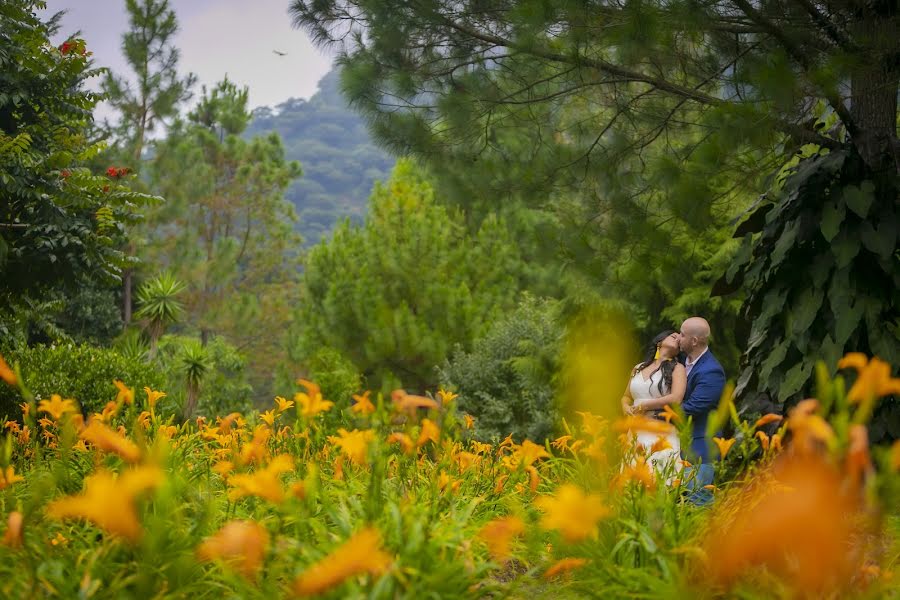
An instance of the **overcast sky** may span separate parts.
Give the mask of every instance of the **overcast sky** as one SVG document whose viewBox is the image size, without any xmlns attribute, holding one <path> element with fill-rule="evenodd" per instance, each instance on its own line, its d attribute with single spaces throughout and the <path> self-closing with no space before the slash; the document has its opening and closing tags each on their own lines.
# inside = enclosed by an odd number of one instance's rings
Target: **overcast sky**
<svg viewBox="0 0 900 600">
<path fill-rule="evenodd" d="M 292 97 L 309 98 L 315 91 L 318 80 L 331 68 L 332 58 L 311 43 L 305 32 L 293 29 L 288 12 L 289 0 L 170 0 L 170 6 L 175 10 L 179 26 L 175 42 L 181 52 L 180 71 L 197 73 L 200 84 L 213 85 L 227 74 L 232 81 L 249 87 L 249 100 L 251 108 L 263 105 L 273 106 Z M 129 25 L 124 0 L 47 0 L 48 12 L 66 11 L 57 43 L 61 42 L 80 29 L 97 65 L 109 67 L 116 73 L 127 73 L 127 67 L 121 51 L 121 37 Z M 278 56 L 272 50 L 287 52 L 286 56 Z M 201 90 L 197 85 L 195 95 Z"/>
</svg>

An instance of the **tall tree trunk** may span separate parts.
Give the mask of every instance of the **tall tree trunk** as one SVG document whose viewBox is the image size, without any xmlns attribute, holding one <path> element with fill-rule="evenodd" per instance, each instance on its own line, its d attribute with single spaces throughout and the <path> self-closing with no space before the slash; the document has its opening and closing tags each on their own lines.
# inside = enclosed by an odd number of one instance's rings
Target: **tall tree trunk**
<svg viewBox="0 0 900 600">
<path fill-rule="evenodd" d="M 132 273 L 131 269 L 127 269 L 124 274 L 123 279 L 123 323 L 126 328 L 130 325 L 132 318 Z"/>
<path fill-rule="evenodd" d="M 900 169 L 900 157 L 898 157 L 897 134 L 898 87 L 900 83 L 900 63 L 897 59 L 899 36 L 896 19 L 888 18 L 898 11 L 896 0 L 879 0 L 860 10 L 860 18 L 854 25 L 855 38 L 864 41 L 865 46 L 878 49 L 872 56 L 860 57 L 858 66 L 851 74 L 851 99 L 850 113 L 857 130 L 853 136 L 853 142 L 869 169 L 875 174 L 892 174 Z"/>
</svg>

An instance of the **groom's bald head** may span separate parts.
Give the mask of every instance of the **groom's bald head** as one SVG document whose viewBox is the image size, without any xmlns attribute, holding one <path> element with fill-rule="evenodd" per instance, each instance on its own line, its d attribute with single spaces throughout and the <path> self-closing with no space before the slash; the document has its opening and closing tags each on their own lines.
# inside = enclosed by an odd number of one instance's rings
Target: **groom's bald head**
<svg viewBox="0 0 900 600">
<path fill-rule="evenodd" d="M 708 322 L 704 318 L 695 316 L 687 319 L 683 322 L 680 332 L 681 333 L 680 346 L 681 350 L 689 355 L 695 355 L 700 353 L 707 347 L 710 334 L 710 327 Z"/>
</svg>

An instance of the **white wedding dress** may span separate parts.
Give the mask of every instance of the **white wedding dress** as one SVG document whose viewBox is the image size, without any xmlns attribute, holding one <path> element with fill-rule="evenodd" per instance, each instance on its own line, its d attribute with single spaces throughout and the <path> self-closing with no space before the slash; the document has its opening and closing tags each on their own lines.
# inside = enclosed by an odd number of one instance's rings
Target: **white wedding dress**
<svg viewBox="0 0 900 600">
<path fill-rule="evenodd" d="M 680 443 L 677 431 L 673 425 L 669 434 L 661 434 L 657 432 L 635 431 L 636 443 L 643 447 L 647 462 L 661 473 L 669 471 L 669 475 L 681 469 L 680 454 Z M 670 391 L 663 385 L 663 392 L 658 388 L 663 375 L 660 369 L 652 373 L 649 379 L 645 379 L 639 369 L 631 379 L 629 385 L 629 389 L 635 407 L 653 399 L 659 398 Z M 653 451 L 654 445 L 661 445 L 661 438 L 665 439 L 670 447 Z M 661 410 L 655 410 L 644 413 L 646 417 L 655 418 Z"/>
</svg>

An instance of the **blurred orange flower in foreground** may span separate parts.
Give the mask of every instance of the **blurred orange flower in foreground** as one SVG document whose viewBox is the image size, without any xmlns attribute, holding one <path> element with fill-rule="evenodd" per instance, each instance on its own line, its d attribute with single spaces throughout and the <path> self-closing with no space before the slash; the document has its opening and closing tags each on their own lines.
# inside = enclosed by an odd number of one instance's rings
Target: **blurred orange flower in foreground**
<svg viewBox="0 0 900 600">
<path fill-rule="evenodd" d="M 513 516 L 508 516 L 495 519 L 484 525 L 478 534 L 479 538 L 484 541 L 493 560 L 501 563 L 511 556 L 511 545 L 514 538 L 522 535 L 525 531 L 525 524 L 520 518 Z"/>
<path fill-rule="evenodd" d="M 854 368 L 858 373 L 857 378 L 847 395 L 848 401 L 858 403 L 863 402 L 879 397 L 891 395 L 900 395 L 900 378 L 892 378 L 890 364 L 874 356 L 870 361 L 863 353 L 849 353 L 838 362 L 838 369 Z"/>
<path fill-rule="evenodd" d="M 46 509 L 48 517 L 60 519 L 73 518 L 85 518 L 110 533 L 119 535 L 133 542 L 139 539 L 142 532 L 135 505 L 135 497 L 145 491 L 158 487 L 164 480 L 164 473 L 158 467 L 144 466 L 124 472 L 118 477 L 107 471 L 99 471 L 85 478 L 85 489 L 82 494 L 61 498 L 50 503 Z"/>
<path fill-rule="evenodd" d="M 262 565 L 269 542 L 269 535 L 265 528 L 257 522 L 238 520 L 226 523 L 218 532 L 201 543 L 197 550 L 198 559 L 205 561 L 220 559 L 248 579 L 254 579 Z"/>
<path fill-rule="evenodd" d="M 14 511 L 9 514 L 8 521 L 8 527 L 1 542 L 8 547 L 15 548 L 21 547 L 23 543 L 23 514 L 18 511 Z"/>
<path fill-rule="evenodd" d="M 558 488 L 555 496 L 546 496 L 535 499 L 535 505 L 545 513 L 541 520 L 541 526 L 545 529 L 555 529 L 559 530 L 567 542 L 577 542 L 593 535 L 597 528 L 597 523 L 609 514 L 609 510 L 602 502 L 600 496 L 593 494 L 585 494 L 577 486 L 570 484 L 564 484 Z"/>
<path fill-rule="evenodd" d="M 91 444 L 101 450 L 115 453 L 127 461 L 133 463 L 139 460 L 141 454 L 139 448 L 131 441 L 119 433 L 109 428 L 97 419 L 93 419 L 87 427 L 79 433 L 79 438 Z"/>
<path fill-rule="evenodd" d="M 860 562 L 862 547 L 852 545 L 864 541 L 867 521 L 857 497 L 843 485 L 844 480 L 836 468 L 818 455 L 796 455 L 779 460 L 744 487 L 735 489 L 722 500 L 713 513 L 705 544 L 706 555 L 710 557 L 707 574 L 718 584 L 729 586 L 756 568 L 765 567 L 799 592 L 809 593 L 848 585 Z"/>
<path fill-rule="evenodd" d="M 17 386 L 17 379 L 15 374 L 6 362 L 2 355 L 0 355 L 0 379 L 1 379 L 11 386 Z"/>
<path fill-rule="evenodd" d="M 294 593 L 301 596 L 316 595 L 331 589 L 350 578 L 362 574 L 378 575 L 385 572 L 392 563 L 392 557 L 382 549 L 380 534 L 376 529 L 368 527 L 359 531 L 330 554 L 311 566 L 296 579 L 293 584 Z"/>
<path fill-rule="evenodd" d="M 553 579 L 553 578 L 570 572 L 587 564 L 590 560 L 582 558 L 574 558 L 568 557 L 557 561 L 547 569 L 543 575 L 545 579 Z"/>
</svg>

